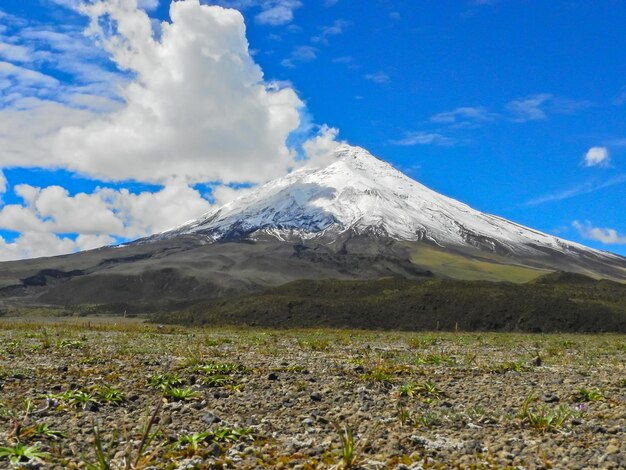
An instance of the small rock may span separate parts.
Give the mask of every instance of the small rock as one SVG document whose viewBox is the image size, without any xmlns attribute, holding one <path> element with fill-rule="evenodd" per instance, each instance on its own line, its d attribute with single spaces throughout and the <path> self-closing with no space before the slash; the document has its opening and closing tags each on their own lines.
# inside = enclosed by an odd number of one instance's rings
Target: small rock
<svg viewBox="0 0 626 470">
<path fill-rule="evenodd" d="M 190 406 L 193 408 L 197 410 L 200 410 L 207 406 L 207 402 L 204 400 L 203 400 L 199 402 L 195 402 Z"/>
<path fill-rule="evenodd" d="M 312 401 L 318 402 L 322 400 L 322 395 L 318 392 L 315 392 L 311 393 L 310 397 Z"/>
<path fill-rule="evenodd" d="M 614 445 L 608 445 L 606 449 L 606 453 L 610 455 L 611 454 L 615 454 L 620 452 L 620 448 L 618 446 Z"/>
<path fill-rule="evenodd" d="M 89 402 L 91 403 L 88 403 L 85 409 L 86 410 L 92 412 L 98 412 L 99 410 L 100 409 L 98 404 L 94 402 Z"/>
<path fill-rule="evenodd" d="M 211 412 L 207 412 L 202 415 L 201 420 L 206 424 L 210 425 L 218 423 L 222 421 L 220 417 Z"/>
<path fill-rule="evenodd" d="M 208 454 L 213 456 L 216 457 L 220 456 L 222 454 L 222 450 L 218 443 L 211 443 L 207 448 L 206 450 Z"/>
<path fill-rule="evenodd" d="M 547 393 L 543 395 L 543 401 L 546 403 L 556 403 L 560 401 L 560 398 L 556 395 L 551 393 Z"/>
</svg>

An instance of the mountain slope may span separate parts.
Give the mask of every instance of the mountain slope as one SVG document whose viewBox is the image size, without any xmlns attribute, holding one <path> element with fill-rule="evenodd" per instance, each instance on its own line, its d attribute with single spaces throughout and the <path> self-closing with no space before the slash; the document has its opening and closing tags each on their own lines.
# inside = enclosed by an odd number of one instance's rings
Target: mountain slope
<svg viewBox="0 0 626 470">
<path fill-rule="evenodd" d="M 267 184 L 200 218 L 169 231 L 117 247 L 108 247 L 66 256 L 0 263 L 0 310 L 38 305 L 80 306 L 101 305 L 110 310 L 127 311 L 177 310 L 210 299 L 239 296 L 299 280 L 375 280 L 383 278 L 422 280 L 434 277 L 467 280 L 509 281 L 523 283 L 555 271 L 565 271 L 626 282 L 626 258 L 563 240 L 475 210 L 464 204 L 439 194 L 414 181 L 360 148 L 342 146 L 328 164 L 319 168 L 304 168 Z"/>
<path fill-rule="evenodd" d="M 330 164 L 321 168 L 299 170 L 272 182 L 194 221 L 152 239 L 165 239 L 186 234 L 203 235 L 209 242 L 246 237 L 257 238 L 274 237 L 280 240 L 320 240 L 330 243 L 339 235 L 349 233 L 389 238 L 395 240 L 425 242 L 441 249 L 465 253 L 478 251 L 495 255 L 502 264 L 515 264 L 542 269 L 559 269 L 584 273 L 594 276 L 626 279 L 626 259 L 610 253 L 591 249 L 473 209 L 465 204 L 432 191 L 361 148 L 344 145 L 339 148 Z"/>
</svg>

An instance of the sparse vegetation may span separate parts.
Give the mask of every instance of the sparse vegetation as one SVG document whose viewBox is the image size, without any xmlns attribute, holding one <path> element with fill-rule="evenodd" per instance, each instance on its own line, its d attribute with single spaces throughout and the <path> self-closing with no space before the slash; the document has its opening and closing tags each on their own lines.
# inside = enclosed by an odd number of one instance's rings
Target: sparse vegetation
<svg viewBox="0 0 626 470">
<path fill-rule="evenodd" d="M 531 393 L 524 401 L 519 416 L 522 424 L 526 424 L 539 431 L 556 430 L 561 429 L 573 414 L 573 410 L 564 405 L 560 405 L 555 408 L 551 408 L 546 405 L 541 405 L 534 407 L 532 404 L 535 399 L 535 395 Z"/>
<path fill-rule="evenodd" d="M 339 331 L 333 330 L 189 329 L 142 324 L 136 321 L 82 324 L 83 317 L 56 324 L 8 323 L 5 316 L 0 331 L 0 347 L 13 351 L 0 357 L 0 467 L 12 465 L 94 470 L 200 468 L 297 468 L 312 469 L 339 468 L 456 468 L 568 468 L 568 461 L 594 468 L 610 463 L 618 469 L 622 462 L 626 409 L 622 399 L 626 364 L 623 335 L 545 335 L 480 333 Z M 65 341 L 80 341 L 89 347 L 59 346 Z M 44 338 L 49 347 L 40 347 Z"/>
<path fill-rule="evenodd" d="M 599 390 L 595 389 L 579 388 L 575 395 L 575 400 L 578 402 L 591 402 L 603 399 L 604 396 Z"/>
</svg>

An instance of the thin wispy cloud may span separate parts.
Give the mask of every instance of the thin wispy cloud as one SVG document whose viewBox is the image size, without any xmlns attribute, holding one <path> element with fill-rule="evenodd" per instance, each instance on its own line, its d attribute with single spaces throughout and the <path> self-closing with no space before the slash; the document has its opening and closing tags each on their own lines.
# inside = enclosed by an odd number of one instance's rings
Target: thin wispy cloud
<svg viewBox="0 0 626 470">
<path fill-rule="evenodd" d="M 349 23 L 344 20 L 335 20 L 332 25 L 328 26 L 321 27 L 319 34 L 311 38 L 311 42 L 323 44 L 328 45 L 330 37 L 335 36 L 342 34 Z"/>
<path fill-rule="evenodd" d="M 405 146 L 426 145 L 449 146 L 454 145 L 457 141 L 442 134 L 436 132 L 418 131 L 406 132 L 404 137 L 400 139 L 391 141 L 392 145 Z"/>
<path fill-rule="evenodd" d="M 544 107 L 548 100 L 552 98 L 552 94 L 542 93 L 511 101 L 506 106 L 506 110 L 511 114 L 511 119 L 515 122 L 522 122 L 542 120 L 548 119 L 547 113 Z"/>
<path fill-rule="evenodd" d="M 230 8 L 234 8 L 240 10 L 245 10 L 253 8 L 260 10 L 255 17 L 255 22 L 259 24 L 273 26 L 280 26 L 290 24 L 294 19 L 294 11 L 302 7 L 303 3 L 299 0 L 213 0 L 211 1 L 204 1 L 203 3 L 219 5 Z"/>
<path fill-rule="evenodd" d="M 509 115 L 508 117 L 514 122 L 521 123 L 532 121 L 536 121 L 547 120 L 551 114 L 571 115 L 589 108 L 595 105 L 592 101 L 586 100 L 577 100 L 561 97 L 557 97 L 550 93 L 539 93 L 510 101 L 506 104 L 505 108 Z"/>
<path fill-rule="evenodd" d="M 304 45 L 302 46 L 294 47 L 289 57 L 285 59 L 281 62 L 281 65 L 288 68 L 292 68 L 296 67 L 296 64 L 299 63 L 311 62 L 317 58 L 318 49 L 312 46 Z"/>
<path fill-rule="evenodd" d="M 366 80 L 370 81 L 377 84 L 382 84 L 387 83 L 391 80 L 388 74 L 382 71 L 377 71 L 377 72 L 365 74 L 363 78 Z"/>
<path fill-rule="evenodd" d="M 470 124 L 479 124 L 494 120 L 498 115 L 489 111 L 484 107 L 478 106 L 480 107 L 460 107 L 448 112 L 442 112 L 434 115 L 429 119 L 433 122 L 441 124 L 457 124 L 461 123 Z"/>
<path fill-rule="evenodd" d="M 537 197 L 530 200 L 522 204 L 521 207 L 525 207 L 536 206 L 548 203 L 569 199 L 578 196 L 591 193 L 614 186 L 626 183 L 626 174 L 620 174 L 603 181 L 589 181 L 575 187 Z"/>
</svg>

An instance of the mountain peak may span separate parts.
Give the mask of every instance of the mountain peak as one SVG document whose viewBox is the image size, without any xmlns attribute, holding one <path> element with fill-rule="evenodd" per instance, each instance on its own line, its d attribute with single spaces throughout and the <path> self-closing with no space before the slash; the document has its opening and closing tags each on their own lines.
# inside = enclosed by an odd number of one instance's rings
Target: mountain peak
<svg viewBox="0 0 626 470">
<path fill-rule="evenodd" d="M 303 168 L 270 182 L 190 223 L 156 236 L 161 239 L 184 235 L 195 234 L 214 241 L 244 238 L 274 237 L 280 240 L 335 240 L 342 234 L 373 234 L 393 240 L 428 243 L 443 248 L 486 251 L 499 255 L 527 259 L 550 256 L 569 257 L 582 254 L 609 260 L 622 259 L 616 255 L 598 251 L 522 226 L 499 217 L 480 212 L 463 203 L 442 195 L 422 185 L 362 148 L 343 144 L 335 150 L 336 159 L 319 168 Z"/>
</svg>

